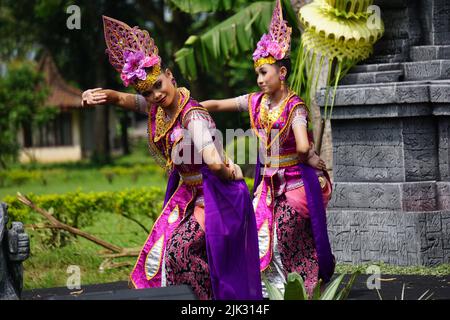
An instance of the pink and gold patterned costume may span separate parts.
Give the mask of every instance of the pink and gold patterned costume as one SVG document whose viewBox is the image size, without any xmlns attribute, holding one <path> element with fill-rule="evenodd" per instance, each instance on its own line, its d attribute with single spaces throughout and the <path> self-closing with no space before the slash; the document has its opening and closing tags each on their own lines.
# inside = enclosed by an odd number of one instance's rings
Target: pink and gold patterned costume
<svg viewBox="0 0 450 320">
<path fill-rule="evenodd" d="M 260 156 L 264 167 L 260 180 L 262 185 L 261 192 L 255 200 L 254 204 L 258 230 L 259 244 L 260 267 L 272 284 L 283 290 L 287 275 L 292 272 L 297 272 L 304 278 L 307 291 L 311 293 L 319 278 L 319 265 L 310 221 L 308 205 L 300 169 L 298 165 L 300 160 L 296 150 L 296 141 L 292 127 L 298 126 L 307 126 L 309 119 L 307 110 L 303 102 L 294 92 L 290 92 L 284 101 L 278 106 L 270 108 L 267 102 L 267 96 L 261 92 L 236 97 L 236 103 L 238 111 L 248 111 L 252 128 L 260 141 Z M 316 170 L 322 187 L 323 200 L 325 207 L 331 196 L 331 184 L 326 173 Z M 308 131 L 309 143 L 313 143 L 312 132 Z M 256 182 L 260 177 L 255 177 Z"/>
<path fill-rule="evenodd" d="M 156 221 L 141 251 L 130 277 L 131 282 L 135 288 L 145 288 L 184 284 L 190 286 L 199 299 L 261 299 L 260 271 L 258 267 L 256 223 L 247 186 L 243 181 L 225 181 L 212 174 L 202 157 L 202 149 L 214 142 L 212 132 L 216 127 L 207 110 L 190 97 L 190 92 L 185 88 L 176 89 L 172 86 L 172 90 L 178 90 L 178 99 L 174 116 L 168 117 L 163 107 L 148 104 L 142 96 L 136 94 L 136 111 L 146 113 L 148 117 L 148 139 L 150 151 L 159 164 L 168 169 L 170 173 L 163 210 Z M 153 90 L 154 83 L 161 76 L 161 60 L 156 46 L 147 32 L 136 27 L 132 28 L 120 21 L 104 16 L 105 39 L 110 62 L 121 75 L 122 80 L 126 86 L 131 85 L 139 92 Z"/>
<path fill-rule="evenodd" d="M 182 283 L 190 284 L 199 298 L 204 299 L 211 299 L 211 285 L 207 266 L 206 249 L 204 241 L 204 222 L 200 220 L 201 226 L 194 215 L 194 208 L 204 208 L 201 169 L 205 163 L 195 164 L 193 160 L 191 164 L 185 164 L 173 165 L 181 177 L 182 181 L 164 208 L 159 218 L 155 223 L 139 257 L 131 276 L 131 281 L 136 288 L 150 287 Z M 214 129 L 215 125 L 208 112 L 195 101 L 191 99 L 188 89 L 180 88 L 182 101 L 178 110 L 178 114 L 172 123 L 162 121 L 163 112 L 161 108 L 154 106 L 149 109 L 149 145 L 153 156 L 165 159 L 170 162 L 172 153 L 178 143 L 183 143 L 183 128 L 187 129 L 192 121 L 199 121 L 205 128 Z M 172 243 L 171 247 L 167 249 L 167 243 Z M 168 272 L 164 270 L 167 265 L 169 268 Z M 184 270 L 183 266 L 190 266 Z M 201 217 L 205 213 L 197 215 Z M 173 234 L 172 242 L 170 239 Z"/>
</svg>

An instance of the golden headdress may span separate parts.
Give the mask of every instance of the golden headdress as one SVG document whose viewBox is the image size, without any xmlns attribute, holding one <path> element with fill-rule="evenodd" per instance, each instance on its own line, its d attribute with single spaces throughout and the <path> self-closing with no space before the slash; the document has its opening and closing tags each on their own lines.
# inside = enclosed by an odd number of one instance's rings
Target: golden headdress
<svg viewBox="0 0 450 320">
<path fill-rule="evenodd" d="M 150 88 L 155 82 L 161 72 L 161 59 L 158 54 L 158 49 L 150 35 L 146 30 L 141 30 L 137 27 L 132 28 L 125 23 L 103 15 L 104 33 L 107 48 L 106 53 L 108 54 L 111 65 L 121 74 L 121 78 L 125 86 L 132 85 L 137 91 L 142 92 Z"/>
</svg>

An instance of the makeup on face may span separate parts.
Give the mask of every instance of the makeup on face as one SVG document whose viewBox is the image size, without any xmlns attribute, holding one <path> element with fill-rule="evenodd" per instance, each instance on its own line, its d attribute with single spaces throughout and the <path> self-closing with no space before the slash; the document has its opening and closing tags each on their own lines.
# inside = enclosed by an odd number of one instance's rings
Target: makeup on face
<svg viewBox="0 0 450 320">
<path fill-rule="evenodd" d="M 280 85 L 278 70 L 274 65 L 265 64 L 255 69 L 257 77 L 257 83 L 261 90 L 266 93 L 271 93 L 279 89 Z"/>
<path fill-rule="evenodd" d="M 169 77 L 163 73 L 150 89 L 144 92 L 139 93 L 145 97 L 148 102 L 152 104 L 156 104 L 162 107 L 166 107 L 170 105 L 175 95 L 175 89 L 171 90 L 173 86 L 171 86 Z"/>
</svg>

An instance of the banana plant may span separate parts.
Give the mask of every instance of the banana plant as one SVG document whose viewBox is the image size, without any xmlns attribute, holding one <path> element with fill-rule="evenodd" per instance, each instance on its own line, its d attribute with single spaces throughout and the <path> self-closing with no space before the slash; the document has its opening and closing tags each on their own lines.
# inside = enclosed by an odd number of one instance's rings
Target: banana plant
<svg viewBox="0 0 450 320">
<path fill-rule="evenodd" d="M 281 291 L 270 283 L 263 274 L 262 277 L 264 283 L 270 300 L 346 300 L 357 276 L 361 274 L 361 271 L 356 271 L 351 275 L 349 280 L 345 286 L 339 292 L 338 290 L 344 279 L 345 274 L 340 275 L 327 286 L 325 290 L 322 291 L 322 283 L 319 279 L 319 281 L 313 290 L 311 297 L 308 296 L 303 279 L 299 274 L 295 272 L 288 274 L 287 281 L 285 284 L 284 296 Z"/>
<path fill-rule="evenodd" d="M 213 1 L 209 0 L 171 0 L 172 4 L 173 4 L 179 9 L 184 12 L 188 13 L 193 14 L 204 12 L 210 12 L 230 10 L 238 4 L 239 0 L 217 0 Z"/>
<path fill-rule="evenodd" d="M 199 70 L 207 72 L 212 64 L 219 65 L 231 57 L 236 57 L 245 53 L 249 53 L 256 47 L 256 43 L 262 35 L 268 31 L 274 5 L 275 1 L 259 1 L 253 2 L 246 0 L 220 0 L 216 1 L 202 0 L 169 0 L 179 9 L 190 14 L 196 14 L 202 12 L 228 11 L 237 8 L 237 12 L 228 18 L 202 34 L 190 36 L 186 41 L 183 47 L 175 53 L 175 60 L 184 76 L 191 80 L 196 80 Z M 299 22 L 289 0 L 282 0 L 286 17 L 293 29 L 294 35 L 299 35 Z"/>
</svg>

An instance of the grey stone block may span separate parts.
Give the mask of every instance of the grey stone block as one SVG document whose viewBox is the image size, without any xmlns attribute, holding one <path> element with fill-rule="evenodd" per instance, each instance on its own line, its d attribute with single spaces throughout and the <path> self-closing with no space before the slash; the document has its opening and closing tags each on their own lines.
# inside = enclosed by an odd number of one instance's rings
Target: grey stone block
<svg viewBox="0 0 450 320">
<path fill-rule="evenodd" d="M 439 166 L 440 178 L 444 180 L 450 180 L 450 117 L 441 117 L 439 120 L 439 126 L 438 130 L 439 138 Z"/>
<path fill-rule="evenodd" d="M 406 81 L 417 80 L 425 80 L 450 79 L 450 60 L 431 60 L 433 61 L 415 62 L 410 62 L 404 63 L 404 77 Z"/>
<path fill-rule="evenodd" d="M 450 103 L 450 82 L 446 83 L 438 84 L 434 84 L 430 85 L 430 101 L 434 103 Z"/>
<path fill-rule="evenodd" d="M 340 82 L 341 85 L 346 85 L 362 83 L 381 83 L 398 82 L 403 75 L 403 70 L 397 70 L 395 71 L 379 71 L 375 72 L 355 73 L 351 73 L 344 77 Z"/>
<path fill-rule="evenodd" d="M 450 181 L 448 182 L 437 182 L 436 186 L 438 211 L 439 210 L 450 210 Z"/>
<path fill-rule="evenodd" d="M 437 180 L 439 178 L 438 163 L 438 159 L 436 154 L 434 151 L 426 150 L 411 150 L 405 149 L 404 154 L 405 176 L 407 181 L 433 180 Z"/>
<path fill-rule="evenodd" d="M 403 9 L 407 7 L 409 3 L 409 1 L 407 0 L 374 0 L 374 4 L 379 6 L 384 9 L 393 9 L 391 8 L 399 9 L 397 8 Z"/>
<path fill-rule="evenodd" d="M 406 183 L 402 184 L 402 209 L 405 211 L 412 211 L 416 212 L 423 211 L 433 211 L 438 210 L 437 205 L 437 197 L 436 182 L 416 182 L 414 183 Z"/>
<path fill-rule="evenodd" d="M 404 178 L 404 170 L 401 168 L 370 168 L 358 166 L 341 166 L 336 169 L 334 177 L 337 182 L 341 181 L 362 182 L 370 181 L 381 182 L 402 181 Z"/>
<path fill-rule="evenodd" d="M 434 32 L 430 34 L 430 40 L 431 44 L 436 45 L 446 45 L 450 44 L 450 32 Z"/>
<path fill-rule="evenodd" d="M 401 201 L 399 185 L 395 184 L 382 184 L 372 183 L 368 185 L 368 194 L 367 194 L 369 206 L 367 207 L 370 209 L 401 210 Z"/>
<path fill-rule="evenodd" d="M 364 104 L 369 105 L 381 104 L 385 101 L 395 101 L 396 95 L 396 87 L 394 86 L 379 86 L 375 87 L 371 87 L 373 88 L 367 87 L 365 89 L 365 99 Z"/>
<path fill-rule="evenodd" d="M 447 189 L 438 190 L 436 182 L 407 182 L 387 183 L 365 182 L 335 182 L 333 195 L 328 207 L 332 209 L 349 209 L 356 210 L 360 209 L 371 210 L 399 210 L 403 212 L 418 212 L 435 211 L 441 208 L 438 207 L 439 192 L 446 193 Z M 385 219 L 395 220 L 392 216 Z M 358 220 L 357 225 L 364 224 Z M 440 196 L 444 199 L 449 199 L 442 196 Z"/>
<path fill-rule="evenodd" d="M 338 262 L 354 263 L 355 264 L 373 261 L 384 261 L 389 264 L 402 265 L 436 265 L 448 260 L 450 243 L 448 237 L 450 229 L 450 212 L 435 211 L 431 212 L 406 213 L 387 211 L 360 211 L 328 210 L 328 216 L 333 216 L 328 225 L 331 244 Z M 350 220 L 357 222 L 345 226 L 342 220 Z M 365 219 L 368 223 L 362 223 Z"/>
<path fill-rule="evenodd" d="M 399 71 L 403 69 L 402 65 L 399 63 L 381 63 L 379 64 L 370 64 L 358 65 L 354 67 L 350 70 L 350 73 L 361 73 L 369 72 L 390 71 Z"/>
<path fill-rule="evenodd" d="M 379 53 L 377 54 L 372 56 L 365 60 L 366 63 L 375 64 L 396 63 L 407 61 L 408 57 L 406 53 L 394 54 L 385 54 Z"/>
<path fill-rule="evenodd" d="M 450 46 L 413 46 L 410 51 L 411 60 L 416 62 L 419 61 L 442 60 L 450 60 Z"/>
<path fill-rule="evenodd" d="M 404 104 L 407 103 L 414 103 L 429 102 L 429 87 L 430 86 L 418 83 L 417 84 L 411 83 L 406 84 L 400 84 L 395 86 L 395 102 Z"/>
</svg>

